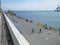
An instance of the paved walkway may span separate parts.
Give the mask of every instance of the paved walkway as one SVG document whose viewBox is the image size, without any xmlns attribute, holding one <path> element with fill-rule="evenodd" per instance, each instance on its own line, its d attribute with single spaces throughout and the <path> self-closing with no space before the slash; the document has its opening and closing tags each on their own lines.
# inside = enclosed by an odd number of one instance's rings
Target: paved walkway
<svg viewBox="0 0 60 45">
<path fill-rule="evenodd" d="M 28 22 L 25 21 L 19 18 L 13 17 L 9 17 L 13 23 L 17 25 L 22 31 L 23 36 L 24 36 L 31 45 L 60 45 L 60 35 L 59 35 L 54 32 L 52 32 L 48 30 L 42 28 L 32 23 Z M 42 30 L 41 31 L 43 32 L 39 33 L 38 33 L 41 28 Z M 32 29 L 34 29 L 34 33 L 32 33 Z M 12 21 L 12 19 L 13 19 L 13 20 Z"/>
<path fill-rule="evenodd" d="M 0 12 L 0 45 L 2 45 L 2 39 L 1 41 L 2 37 L 2 14 Z"/>
</svg>

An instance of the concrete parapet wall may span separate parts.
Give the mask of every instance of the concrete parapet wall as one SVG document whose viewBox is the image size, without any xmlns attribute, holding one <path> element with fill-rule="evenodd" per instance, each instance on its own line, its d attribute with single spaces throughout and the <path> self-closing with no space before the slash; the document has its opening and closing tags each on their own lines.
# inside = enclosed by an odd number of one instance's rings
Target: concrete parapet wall
<svg viewBox="0 0 60 45">
<path fill-rule="evenodd" d="M 4 14 L 5 18 L 7 22 L 7 25 L 8 27 L 13 40 L 14 45 L 30 45 L 26 39 L 24 37 L 13 24 L 10 20 L 6 15 L 4 12 Z"/>
</svg>

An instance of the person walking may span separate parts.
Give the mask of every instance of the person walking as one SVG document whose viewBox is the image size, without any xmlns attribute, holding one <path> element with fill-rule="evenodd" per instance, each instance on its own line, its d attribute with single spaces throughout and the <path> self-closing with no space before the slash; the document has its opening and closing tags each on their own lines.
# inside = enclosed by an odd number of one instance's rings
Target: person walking
<svg viewBox="0 0 60 45">
<path fill-rule="evenodd" d="M 41 29 L 40 29 L 38 33 L 41 33 Z"/>
<path fill-rule="evenodd" d="M 34 29 L 32 29 L 32 33 L 34 33 Z"/>
</svg>

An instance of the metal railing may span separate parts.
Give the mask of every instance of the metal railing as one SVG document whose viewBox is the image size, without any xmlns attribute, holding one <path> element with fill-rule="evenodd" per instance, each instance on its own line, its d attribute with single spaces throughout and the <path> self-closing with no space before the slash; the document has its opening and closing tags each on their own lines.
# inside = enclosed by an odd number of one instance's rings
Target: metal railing
<svg viewBox="0 0 60 45">
<path fill-rule="evenodd" d="M 30 45 L 26 39 L 24 37 L 18 30 L 10 20 L 4 12 L 4 16 L 6 20 L 7 24 L 8 27 L 13 40 L 14 45 Z"/>
</svg>

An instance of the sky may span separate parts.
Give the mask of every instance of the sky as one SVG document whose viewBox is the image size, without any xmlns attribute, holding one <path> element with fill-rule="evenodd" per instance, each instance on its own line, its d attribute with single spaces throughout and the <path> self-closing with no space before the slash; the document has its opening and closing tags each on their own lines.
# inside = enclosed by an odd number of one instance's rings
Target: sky
<svg viewBox="0 0 60 45">
<path fill-rule="evenodd" d="M 2 9 L 7 10 L 9 9 L 14 10 L 53 10 L 57 7 L 58 1 L 56 0 L 1 0 L 2 5 L 1 3 L 2 7 Z M 60 3 L 59 2 L 59 4 L 60 4 Z"/>
</svg>

